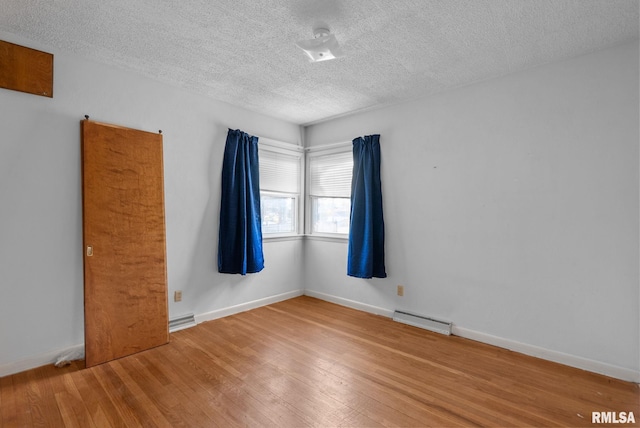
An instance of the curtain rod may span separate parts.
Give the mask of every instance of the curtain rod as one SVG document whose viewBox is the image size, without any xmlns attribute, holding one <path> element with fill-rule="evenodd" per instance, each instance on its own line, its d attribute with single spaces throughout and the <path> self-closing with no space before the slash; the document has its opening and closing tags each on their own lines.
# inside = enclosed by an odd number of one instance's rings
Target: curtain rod
<svg viewBox="0 0 640 428">
<path fill-rule="evenodd" d="M 258 136 L 257 135 L 259 144 L 262 143 L 272 146 L 277 147 L 290 149 L 303 150 L 303 148 L 301 145 L 293 143 L 289 143 L 260 136 Z"/>
<path fill-rule="evenodd" d="M 352 142 L 353 141 L 345 141 L 343 142 L 333 143 L 322 145 L 309 147 L 305 147 L 304 150 L 308 152 L 311 151 L 318 151 L 327 150 L 344 147 L 351 146 Z"/>
</svg>

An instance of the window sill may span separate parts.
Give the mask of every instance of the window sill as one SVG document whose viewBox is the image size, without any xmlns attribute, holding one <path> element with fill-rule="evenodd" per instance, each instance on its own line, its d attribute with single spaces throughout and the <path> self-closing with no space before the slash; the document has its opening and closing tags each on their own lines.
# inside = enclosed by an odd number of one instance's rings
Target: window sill
<svg viewBox="0 0 640 428">
<path fill-rule="evenodd" d="M 327 242 L 348 243 L 348 235 L 333 235 L 311 234 L 304 235 L 290 235 L 268 236 L 263 236 L 263 243 L 276 242 L 289 241 L 302 240 L 323 241 Z"/>
<path fill-rule="evenodd" d="M 287 241 L 302 240 L 304 237 L 304 235 L 281 235 L 267 236 L 263 235 L 262 240 L 263 238 L 263 242 L 276 242 Z"/>
<path fill-rule="evenodd" d="M 335 235 L 313 234 L 308 234 L 304 235 L 305 239 L 321 241 L 329 242 L 348 243 L 348 234 L 340 235 Z"/>
</svg>

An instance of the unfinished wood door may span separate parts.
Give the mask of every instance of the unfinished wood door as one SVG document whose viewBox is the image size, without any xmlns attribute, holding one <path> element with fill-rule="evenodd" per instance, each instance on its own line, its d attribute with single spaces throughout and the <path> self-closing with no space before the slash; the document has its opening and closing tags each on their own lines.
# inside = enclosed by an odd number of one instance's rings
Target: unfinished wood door
<svg viewBox="0 0 640 428">
<path fill-rule="evenodd" d="M 167 343 L 169 338 L 168 323 L 163 178 L 162 135 L 84 120 L 81 124 L 82 134 L 83 208 L 85 326 L 85 344 L 86 366 L 89 367 Z"/>
</svg>

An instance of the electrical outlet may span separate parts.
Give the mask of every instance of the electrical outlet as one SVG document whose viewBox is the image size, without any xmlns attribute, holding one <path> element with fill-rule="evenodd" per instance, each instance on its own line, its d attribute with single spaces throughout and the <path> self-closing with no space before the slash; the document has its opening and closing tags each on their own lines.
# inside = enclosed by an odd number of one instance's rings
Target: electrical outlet
<svg viewBox="0 0 640 428">
<path fill-rule="evenodd" d="M 180 290 L 178 290 L 174 292 L 174 302 L 180 302 L 182 299 L 182 291 Z"/>
<path fill-rule="evenodd" d="M 404 286 L 402 285 L 398 285 L 397 288 L 397 295 L 400 296 L 404 296 Z"/>
</svg>

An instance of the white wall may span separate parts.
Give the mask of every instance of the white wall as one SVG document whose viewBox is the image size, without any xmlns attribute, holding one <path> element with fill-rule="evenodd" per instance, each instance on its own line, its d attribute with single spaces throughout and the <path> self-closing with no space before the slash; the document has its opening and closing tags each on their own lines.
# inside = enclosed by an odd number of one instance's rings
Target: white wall
<svg viewBox="0 0 640 428">
<path fill-rule="evenodd" d="M 306 128 L 306 145 L 310 147 L 350 140 L 359 135 L 381 133 L 383 198 L 386 227 L 387 280 L 360 280 L 346 277 L 346 244 L 312 240 L 306 242 L 306 291 L 389 311 L 397 308 L 452 321 L 461 333 L 499 343 L 523 344 L 522 349 L 545 351 L 584 363 L 594 362 L 640 380 L 639 324 L 639 103 L 638 42 L 453 90 L 423 100 L 328 121 Z M 395 285 L 405 285 L 405 297 L 395 296 Z"/>
<path fill-rule="evenodd" d="M 176 303 L 170 298 L 170 318 L 187 313 L 199 314 L 282 294 L 301 291 L 301 241 L 265 243 L 265 271 L 245 277 L 217 274 L 217 246 L 220 175 L 227 128 L 239 128 L 249 133 L 295 144 L 301 139 L 299 126 L 247 111 L 138 76 L 95 63 L 6 34 L 0 34 L 1 39 L 54 53 L 54 99 L 0 89 L 0 376 L 41 364 L 63 350 L 83 343 L 83 295 L 80 162 L 80 121 L 86 113 L 94 120 L 151 131 L 162 130 L 164 137 L 168 278 L 170 297 L 177 288 L 183 290 L 183 302 Z"/>
<path fill-rule="evenodd" d="M 258 300 L 299 292 L 306 282 L 307 291 L 386 311 L 398 308 L 452 320 L 459 329 L 639 372 L 638 183 L 638 44 L 631 44 L 443 93 L 424 100 L 343 118 L 308 127 L 305 144 L 313 146 L 350 140 L 358 135 L 381 133 L 383 193 L 387 231 L 387 279 L 361 280 L 346 277 L 346 244 L 324 240 L 265 242 L 265 271 L 244 277 L 216 273 L 216 249 L 221 159 L 227 127 L 294 144 L 300 139 L 298 126 L 241 109 L 1 33 L 2 39 L 55 53 L 54 99 L 0 89 L 0 376 L 40 364 L 63 350 L 83 343 L 83 308 L 79 122 L 86 113 L 96 120 L 147 130 L 163 129 L 165 152 L 165 179 L 169 292 L 184 290 L 183 303 L 170 303 L 170 318 L 187 313 L 214 314 Z M 405 298 L 395 296 L 395 285 L 405 284 Z"/>
</svg>

